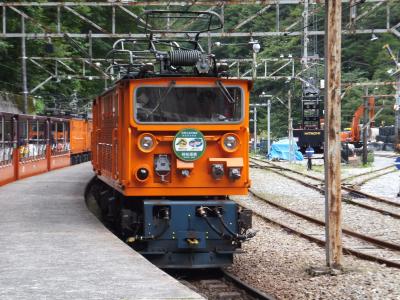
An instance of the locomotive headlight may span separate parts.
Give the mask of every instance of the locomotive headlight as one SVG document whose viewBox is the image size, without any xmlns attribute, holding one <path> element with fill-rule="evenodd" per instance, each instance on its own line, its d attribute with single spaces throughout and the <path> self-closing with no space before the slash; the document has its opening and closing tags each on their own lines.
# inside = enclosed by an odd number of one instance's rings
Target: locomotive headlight
<svg viewBox="0 0 400 300">
<path fill-rule="evenodd" d="M 238 137 L 236 134 L 228 133 L 229 134 L 225 134 L 222 139 L 222 145 L 223 149 L 227 152 L 233 152 L 237 150 L 239 146 L 240 142 Z"/>
<path fill-rule="evenodd" d="M 145 134 L 140 135 L 138 141 L 138 145 L 139 149 L 143 152 L 150 152 L 155 149 L 156 143 L 156 139 L 153 135 L 148 133 L 143 133 Z"/>
</svg>

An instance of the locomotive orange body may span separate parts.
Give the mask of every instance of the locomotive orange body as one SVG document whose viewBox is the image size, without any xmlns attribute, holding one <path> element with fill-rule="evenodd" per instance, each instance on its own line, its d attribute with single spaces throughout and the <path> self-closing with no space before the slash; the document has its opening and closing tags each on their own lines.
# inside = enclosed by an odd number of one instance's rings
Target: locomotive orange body
<svg viewBox="0 0 400 300">
<path fill-rule="evenodd" d="M 230 199 L 229 195 L 245 195 L 250 185 L 248 153 L 249 131 L 249 92 L 251 85 L 249 81 L 228 79 L 227 64 L 217 63 L 213 55 L 204 51 L 198 41 L 199 33 L 221 28 L 222 19 L 214 12 L 182 12 L 160 11 L 148 11 L 145 20 L 157 19 L 148 38 L 143 40 L 123 39 L 116 41 L 108 56 L 112 73 L 118 72 L 120 78 L 113 87 L 93 101 L 92 163 L 98 179 L 93 180 L 90 189 L 101 213 L 100 217 L 113 227 L 120 237 L 155 264 L 163 268 L 212 268 L 230 265 L 242 242 L 255 235 L 251 231 L 251 211 L 244 209 Z M 186 19 L 203 21 L 208 18 L 205 31 L 197 31 L 194 38 L 179 41 L 156 38 L 154 33 L 165 33 L 164 29 L 156 30 L 156 25 L 175 17 L 179 23 Z M 121 61 L 121 54 L 127 54 L 127 61 Z M 220 26 L 212 27 L 215 20 L 220 22 Z M 182 33 L 194 34 L 193 30 Z"/>
<path fill-rule="evenodd" d="M 229 195 L 246 194 L 250 183 L 248 171 L 248 116 L 249 82 L 241 80 L 222 80 L 223 85 L 227 88 L 235 87 L 241 93 L 240 106 L 240 117 L 233 122 L 225 121 L 214 122 L 210 119 L 203 123 L 191 122 L 156 121 L 142 122 L 135 116 L 137 99 L 136 94 L 142 88 L 149 87 L 153 88 L 158 87 L 166 88 L 171 82 L 175 82 L 174 89 L 183 91 L 185 87 L 214 90 L 219 90 L 217 83 L 218 78 L 163 78 L 157 79 L 126 80 L 118 83 L 114 88 L 95 100 L 93 107 L 93 165 L 100 178 L 126 196 L 174 196 Z M 195 161 L 186 162 L 177 157 L 173 150 L 172 144 L 176 133 L 183 128 L 195 128 L 203 133 L 206 144 L 206 150 L 202 157 Z M 155 170 L 155 159 L 156 155 L 167 155 L 170 165 L 170 170 L 164 182 Z M 223 138 L 230 133 L 237 141 L 234 150 L 226 148 Z M 218 178 L 212 177 L 212 166 L 216 164 L 222 164 L 225 175 Z M 198 109 L 209 109 L 198 104 L 199 99 L 187 99 L 189 103 L 184 103 L 179 105 L 188 105 Z M 143 149 L 140 144 L 142 139 L 148 136 L 153 144 L 150 149 Z M 229 172 L 233 167 L 240 171 L 240 178 L 236 179 L 229 178 Z M 138 174 L 141 169 L 148 171 L 148 176 L 142 180 Z"/>
<path fill-rule="evenodd" d="M 97 198 L 105 219 L 112 219 L 122 231 L 121 235 L 152 262 L 164 268 L 197 268 L 226 266 L 232 263 L 233 255 L 242 242 L 251 236 L 245 233 L 251 226 L 251 212 L 243 209 L 229 199 L 229 195 L 246 194 L 250 184 L 248 165 L 248 143 L 249 139 L 248 124 L 249 91 L 250 85 L 249 81 L 214 78 L 172 78 L 164 77 L 153 79 L 124 79 L 116 83 L 114 87 L 95 100 L 93 106 L 92 162 L 100 182 Z"/>
</svg>

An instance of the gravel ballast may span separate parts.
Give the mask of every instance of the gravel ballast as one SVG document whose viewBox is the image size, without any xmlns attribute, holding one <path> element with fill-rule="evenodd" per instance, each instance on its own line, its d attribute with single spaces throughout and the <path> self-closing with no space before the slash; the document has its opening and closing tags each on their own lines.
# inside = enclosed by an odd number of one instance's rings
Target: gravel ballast
<svg viewBox="0 0 400 300">
<path fill-rule="evenodd" d="M 230 269 L 237 276 L 251 285 L 273 295 L 278 299 L 400 299 L 400 270 L 383 266 L 372 262 L 365 261 L 345 255 L 343 264 L 345 268 L 344 273 L 336 276 L 324 275 L 314 277 L 308 274 L 307 270 L 311 267 L 325 267 L 325 253 L 324 249 L 297 236 L 290 234 L 276 226 L 267 223 L 256 216 L 253 221 L 254 228 L 260 230 L 255 238 L 244 244 L 245 254 L 237 255 L 234 264 Z"/>
<path fill-rule="evenodd" d="M 346 255 L 343 260 L 344 272 L 338 275 L 330 275 L 312 276 L 306 271 L 312 267 L 325 267 L 325 249 L 298 236 L 290 233 L 277 226 L 266 222 L 257 216 L 253 218 L 253 228 L 259 230 L 257 236 L 244 244 L 243 248 L 247 253 L 236 256 L 234 265 L 229 269 L 237 276 L 251 285 L 273 295 L 278 299 L 400 299 L 400 270 Z M 317 192 L 276 174 L 260 169 L 251 169 L 252 189 L 263 197 L 320 219 L 324 219 L 324 196 Z M 400 221 L 378 213 L 343 203 L 343 221 L 346 226 L 360 232 L 395 242 L 400 243 Z M 394 200 L 395 188 L 385 189 L 382 185 L 398 186 L 399 173 L 391 173 L 367 182 L 362 188 L 372 194 L 378 194 Z M 253 197 L 241 196 L 232 198 L 239 203 L 245 204 L 254 210 L 261 207 Z M 392 163 L 393 158 L 378 157 L 370 170 L 384 167 Z M 351 168 L 347 167 L 344 173 L 348 176 L 364 173 L 369 169 L 363 168 Z M 268 216 L 279 221 L 284 221 L 280 212 L 269 209 Z M 310 227 L 307 233 L 314 233 L 316 228 Z M 285 167 L 290 165 L 284 163 Z"/>
</svg>

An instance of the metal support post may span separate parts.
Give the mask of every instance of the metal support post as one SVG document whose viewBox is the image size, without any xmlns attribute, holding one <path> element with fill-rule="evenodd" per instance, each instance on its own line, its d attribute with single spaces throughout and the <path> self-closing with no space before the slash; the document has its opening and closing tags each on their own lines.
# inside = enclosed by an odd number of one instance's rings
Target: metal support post
<svg viewBox="0 0 400 300">
<path fill-rule="evenodd" d="M 325 29 L 325 78 L 326 82 L 325 95 L 325 186 L 325 208 L 326 230 L 326 262 L 328 267 L 337 269 L 342 267 L 342 238 L 341 234 L 342 230 L 341 193 L 341 149 L 340 136 L 341 114 L 341 29 L 342 0 L 326 0 L 325 5 L 325 20 L 326 24 Z"/>
<path fill-rule="evenodd" d="M 366 124 L 369 124 L 368 115 L 369 117 L 369 101 L 368 97 L 364 97 L 364 101 L 363 106 L 364 104 L 363 123 L 363 140 L 362 138 L 363 146 L 363 150 L 362 161 L 364 165 L 367 163 L 368 154 L 367 149 L 367 145 L 368 127 L 370 127 Z M 366 96 L 368 96 L 368 87 L 366 87 L 365 92 L 366 92 Z"/>
<path fill-rule="evenodd" d="M 21 28 L 22 36 L 21 40 L 22 62 L 22 76 L 23 92 L 24 107 L 23 111 L 25 114 L 28 113 L 28 95 L 27 78 L 26 59 L 27 59 L 26 54 L 26 48 L 25 27 L 25 20 L 24 16 L 21 16 Z"/>
<path fill-rule="evenodd" d="M 257 54 L 254 50 L 253 52 L 253 70 L 252 79 L 255 80 L 256 80 L 257 76 L 257 61 L 256 63 Z"/>
<path fill-rule="evenodd" d="M 61 33 L 61 6 L 57 6 L 57 33 Z"/>
<path fill-rule="evenodd" d="M 4 35 L 7 33 L 6 24 L 6 7 L 4 6 L 3 5 L 2 21 L 2 31 Z"/>
<path fill-rule="evenodd" d="M 115 6 L 112 6 L 112 34 L 115 34 L 115 30 L 116 26 L 115 27 L 116 14 L 116 10 Z"/>
<path fill-rule="evenodd" d="M 355 29 L 357 14 L 357 5 L 355 4 L 355 0 L 350 0 L 349 4 L 350 8 L 350 19 L 349 24 L 351 29 Z"/>
<path fill-rule="evenodd" d="M 397 86 L 396 93 L 396 101 L 395 120 L 395 148 L 397 148 L 397 146 L 400 142 L 399 137 L 400 116 L 400 109 L 399 111 L 400 105 L 400 76 L 398 76 L 396 86 Z"/>
<path fill-rule="evenodd" d="M 303 42 L 303 61 L 302 61 L 304 68 L 307 68 L 308 64 L 308 48 L 309 38 L 308 39 L 309 14 L 308 10 L 309 4 L 309 0 L 305 0 L 304 2 L 303 21 L 303 35 L 304 33 Z"/>
<path fill-rule="evenodd" d="M 293 151 L 294 147 L 293 142 L 293 130 L 292 121 L 291 102 L 291 92 L 289 89 L 288 94 L 288 130 L 289 148 L 289 162 L 292 162 L 293 160 Z"/>
<path fill-rule="evenodd" d="M 93 49 L 92 45 L 93 47 L 92 38 L 92 32 L 90 29 L 88 34 L 89 46 L 89 60 L 91 63 L 93 56 Z"/>
<path fill-rule="evenodd" d="M 254 106 L 254 110 L 252 111 L 254 111 L 253 115 L 254 123 L 254 151 L 255 155 L 257 152 L 257 106 Z"/>
<path fill-rule="evenodd" d="M 268 133 L 267 140 L 267 148 L 268 146 L 267 153 L 268 157 L 269 157 L 271 144 L 270 131 L 270 115 L 271 105 L 271 101 L 272 100 L 268 99 L 267 106 L 267 113 L 268 117 L 267 122 L 267 135 Z"/>
<path fill-rule="evenodd" d="M 280 30 L 280 7 L 279 2 L 277 2 L 276 7 L 276 32 L 279 32 Z"/>
<path fill-rule="evenodd" d="M 212 52 L 212 42 L 210 34 L 210 32 L 208 32 L 207 39 L 208 50 L 208 54 L 211 54 Z"/>
<path fill-rule="evenodd" d="M 386 28 L 389 29 L 391 28 L 390 23 L 390 4 L 388 1 L 386 4 Z"/>
<path fill-rule="evenodd" d="M 220 11 L 220 15 L 225 25 L 225 11 L 224 6 L 226 5 L 222 2 L 221 8 Z M 225 32 L 224 31 L 224 27 L 221 28 L 221 33 Z"/>
</svg>

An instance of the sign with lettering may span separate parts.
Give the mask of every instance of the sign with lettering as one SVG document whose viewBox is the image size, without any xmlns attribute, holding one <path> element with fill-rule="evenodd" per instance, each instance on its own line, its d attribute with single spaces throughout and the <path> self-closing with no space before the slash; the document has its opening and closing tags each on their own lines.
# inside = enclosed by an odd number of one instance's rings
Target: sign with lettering
<svg viewBox="0 0 400 300">
<path fill-rule="evenodd" d="M 200 158 L 204 154 L 206 147 L 206 141 L 203 135 L 199 130 L 191 128 L 186 128 L 179 131 L 175 136 L 173 142 L 173 150 L 178 158 L 184 161 L 194 161 Z"/>
</svg>

